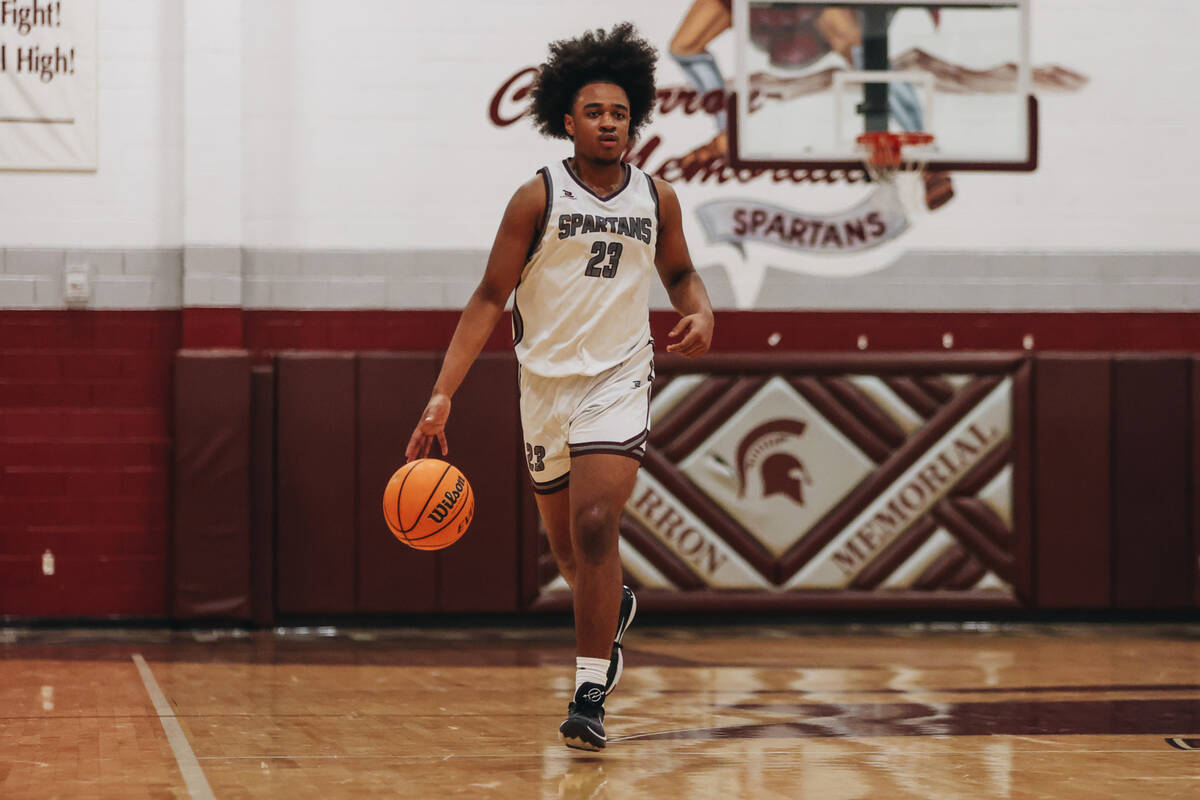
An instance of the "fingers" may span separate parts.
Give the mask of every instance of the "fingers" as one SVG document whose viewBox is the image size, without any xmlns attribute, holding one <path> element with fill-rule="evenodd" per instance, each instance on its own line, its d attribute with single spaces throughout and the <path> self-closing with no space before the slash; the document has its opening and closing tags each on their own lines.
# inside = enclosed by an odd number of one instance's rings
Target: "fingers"
<svg viewBox="0 0 1200 800">
<path fill-rule="evenodd" d="M 424 429 L 426 425 L 423 421 L 414 431 L 405 450 L 406 461 L 427 457 L 432 443 L 433 435 L 437 435 L 444 442 L 444 433 L 439 431 L 435 434 L 427 433 Z"/>
<path fill-rule="evenodd" d="M 666 348 L 668 352 L 677 353 L 690 348 L 697 340 L 700 337 L 695 329 L 689 329 L 686 335 L 680 341 L 669 344 Z M 672 331 L 673 336 L 676 331 Z M 677 329 L 681 326 L 676 325 Z"/>
<path fill-rule="evenodd" d="M 708 351 L 712 334 L 712 325 L 711 316 L 700 314 L 694 314 L 682 317 L 669 334 L 673 337 L 685 331 L 687 332 L 680 341 L 666 347 L 667 352 L 682 355 L 689 358 L 696 358 Z"/>
<path fill-rule="evenodd" d="M 668 352 L 690 358 L 696 358 L 702 355 L 707 351 L 702 342 L 698 342 L 690 344 L 681 343 L 676 349 L 668 348 Z"/>
<path fill-rule="evenodd" d="M 417 457 L 419 451 L 422 435 L 418 426 L 412 433 L 405 449 L 405 458 L 410 461 Z"/>
<path fill-rule="evenodd" d="M 405 456 L 407 461 L 426 458 L 430 455 L 433 442 L 438 441 L 441 455 L 445 456 L 449 454 L 448 442 L 444 430 L 438 430 L 428 433 L 421 429 L 427 426 L 423 423 L 413 433 L 405 450 Z"/>
<path fill-rule="evenodd" d="M 436 439 L 443 456 L 449 453 L 448 443 L 444 432 L 451 405 L 447 396 L 435 394 L 424 409 L 405 450 L 405 456 L 408 461 L 429 457 L 433 443 Z"/>
<path fill-rule="evenodd" d="M 684 339 L 677 343 L 672 344 L 667 347 L 667 352 L 684 356 L 690 358 L 695 358 L 704 354 L 708 349 L 708 344 L 701 332 L 693 328 Z"/>
<path fill-rule="evenodd" d="M 434 442 L 437 441 L 440 448 L 440 453 L 443 457 L 448 454 L 448 446 L 446 437 L 443 431 L 437 431 L 436 433 L 428 434 L 422 433 L 419 447 L 417 449 L 417 458 L 427 458 L 431 456 Z"/>
<path fill-rule="evenodd" d="M 415 431 L 405 451 L 406 460 L 409 461 L 424 458 L 429 448 L 429 438 Z"/>
</svg>

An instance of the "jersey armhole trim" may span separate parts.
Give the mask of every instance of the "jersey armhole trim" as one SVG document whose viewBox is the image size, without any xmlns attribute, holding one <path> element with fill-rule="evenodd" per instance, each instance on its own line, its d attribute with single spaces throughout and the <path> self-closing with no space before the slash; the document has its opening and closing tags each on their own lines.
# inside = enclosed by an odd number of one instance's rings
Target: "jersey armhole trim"
<svg viewBox="0 0 1200 800">
<path fill-rule="evenodd" d="M 661 219 L 659 195 L 652 176 L 644 173 L 649 186 L 649 190 L 653 200 L 656 218 L 656 228 L 661 229 Z"/>
<path fill-rule="evenodd" d="M 535 229 L 525 260 L 527 264 L 538 248 L 548 226 L 551 213 L 553 194 L 553 183 L 547 167 L 542 167 L 537 171 L 542 177 L 546 194 L 545 207 L 540 224 Z"/>
</svg>

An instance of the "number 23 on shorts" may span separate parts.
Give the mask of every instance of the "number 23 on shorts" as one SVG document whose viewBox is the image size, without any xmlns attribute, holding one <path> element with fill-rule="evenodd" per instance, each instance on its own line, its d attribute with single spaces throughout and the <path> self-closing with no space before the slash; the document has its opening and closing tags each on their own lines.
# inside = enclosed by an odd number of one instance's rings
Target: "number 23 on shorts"
<svg viewBox="0 0 1200 800">
<path fill-rule="evenodd" d="M 531 472 L 537 472 L 544 471 L 545 467 L 544 461 L 545 449 L 543 446 L 535 446 L 527 442 L 525 446 L 526 450 L 528 466 Z"/>
</svg>

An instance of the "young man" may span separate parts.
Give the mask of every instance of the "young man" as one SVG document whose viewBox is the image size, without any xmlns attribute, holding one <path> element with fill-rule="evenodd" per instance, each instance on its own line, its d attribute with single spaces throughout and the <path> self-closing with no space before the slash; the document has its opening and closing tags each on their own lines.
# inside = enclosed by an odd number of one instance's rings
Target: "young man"
<svg viewBox="0 0 1200 800">
<path fill-rule="evenodd" d="M 518 360 L 525 451 L 539 511 L 561 573 L 572 588 L 577 643 L 576 690 L 559 734 L 568 747 L 598 751 L 606 745 L 603 700 L 619 679 L 623 661 L 621 638 L 637 610 L 634 595 L 622 582 L 617 523 L 631 493 L 648 434 L 650 385 L 653 378 L 653 342 L 650 336 L 648 296 L 651 276 L 656 270 L 681 318 L 670 333 L 668 352 L 696 358 L 708 350 L 713 330 L 713 312 L 703 283 L 693 268 L 683 234 L 680 204 L 671 187 L 622 161 L 628 145 L 653 108 L 655 50 L 626 23 L 552 44 L 531 97 L 534 122 L 544 135 L 573 141 L 573 156 L 545 167 L 515 192 L 504 214 L 481 281 L 463 311 L 430 398 L 405 451 L 409 460 L 426 456 L 434 439 L 448 453 L 444 431 L 454 395 L 515 290 L 512 331 Z"/>
</svg>

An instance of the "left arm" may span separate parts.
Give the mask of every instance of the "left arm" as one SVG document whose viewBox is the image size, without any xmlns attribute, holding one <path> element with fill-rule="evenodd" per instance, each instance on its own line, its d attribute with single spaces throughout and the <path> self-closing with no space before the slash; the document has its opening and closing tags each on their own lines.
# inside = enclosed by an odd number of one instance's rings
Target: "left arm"
<svg viewBox="0 0 1200 800">
<path fill-rule="evenodd" d="M 667 352 L 694 358 L 701 356 L 709 349 L 713 333 L 714 319 L 710 301 L 702 280 L 693 266 L 682 229 L 682 214 L 678 198 L 670 184 L 658 179 L 653 179 L 659 198 L 659 230 L 655 263 L 661 280 L 673 306 L 683 316 L 668 335 L 676 341 L 667 345 Z"/>
</svg>

